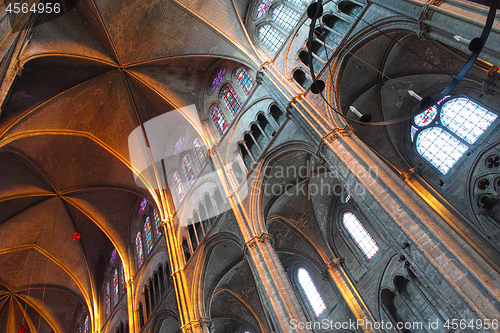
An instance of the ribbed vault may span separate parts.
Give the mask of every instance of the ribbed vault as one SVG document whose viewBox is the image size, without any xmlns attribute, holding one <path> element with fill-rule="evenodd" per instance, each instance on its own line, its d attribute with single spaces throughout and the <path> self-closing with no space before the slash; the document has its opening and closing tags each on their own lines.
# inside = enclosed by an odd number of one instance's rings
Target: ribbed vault
<svg viewBox="0 0 500 333">
<path fill-rule="evenodd" d="M 20 69 L 12 86 L 1 86 L 10 93 L 2 103 L 0 120 L 0 268 L 0 332 L 11 332 L 24 323 L 30 332 L 73 332 L 75 314 L 83 308 L 88 308 L 96 327 L 95 314 L 106 254 L 115 246 L 123 260 L 128 274 L 132 273 L 128 248 L 131 241 L 129 216 L 133 208 L 143 196 L 152 201 L 151 193 L 136 185 L 129 155 L 128 136 L 140 124 L 172 110 L 193 104 L 199 107 L 210 67 L 220 58 L 229 59 L 257 69 L 260 62 L 238 13 L 247 7 L 247 1 L 220 0 L 216 1 L 186 0 L 182 1 L 138 0 L 78 0 L 70 11 L 57 17 L 44 16 L 30 30 L 16 59 Z M 82 239 L 73 241 L 73 232 L 79 232 Z"/>
</svg>

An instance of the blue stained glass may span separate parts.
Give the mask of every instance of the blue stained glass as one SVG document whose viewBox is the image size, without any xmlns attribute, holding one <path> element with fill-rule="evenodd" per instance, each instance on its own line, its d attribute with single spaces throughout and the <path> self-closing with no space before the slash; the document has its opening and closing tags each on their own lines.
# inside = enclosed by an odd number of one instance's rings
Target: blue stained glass
<svg viewBox="0 0 500 333">
<path fill-rule="evenodd" d="M 181 135 L 178 140 L 176 144 L 175 145 L 174 151 L 174 155 L 176 155 L 181 151 L 183 144 L 185 140 L 185 137 Z"/>
<path fill-rule="evenodd" d="M 212 118 L 221 137 L 222 136 L 224 135 L 227 129 L 227 123 L 224 115 L 222 111 L 218 105 L 214 105 L 212 109 Z"/>
<path fill-rule="evenodd" d="M 114 301 L 114 306 L 116 306 L 118 302 L 119 294 L 118 276 L 118 271 L 119 270 L 115 269 L 113 275 L 113 279 Z"/>
<path fill-rule="evenodd" d="M 108 282 L 106 283 L 105 300 L 105 318 L 108 318 L 110 313 L 110 283 Z"/>
<path fill-rule="evenodd" d="M 472 145 L 497 118 L 497 115 L 480 106 L 466 98 L 456 98 L 446 102 L 442 107 L 441 112 L 441 120 L 442 124 L 454 133 Z"/>
<path fill-rule="evenodd" d="M 298 280 L 317 318 L 326 310 L 326 306 L 314 283 L 311 278 L 308 271 L 302 267 L 298 269 Z"/>
<path fill-rule="evenodd" d="M 161 234 L 161 221 L 160 216 L 157 210 L 155 208 L 153 212 L 155 223 L 157 235 L 159 238 Z"/>
<path fill-rule="evenodd" d="M 245 69 L 241 68 L 239 68 L 236 73 L 236 77 L 239 83 L 246 95 L 250 95 L 254 88 L 254 82 L 250 76 L 248 74 Z"/>
<path fill-rule="evenodd" d="M 300 18 L 299 14 L 290 8 L 284 5 L 280 5 L 273 10 L 272 15 L 272 20 L 281 27 L 289 33 L 297 24 Z"/>
<path fill-rule="evenodd" d="M 196 137 L 193 143 L 195 153 L 199 163 L 200 167 L 203 167 L 206 161 L 206 158 L 204 150 L 200 139 Z"/>
<path fill-rule="evenodd" d="M 260 18 L 263 14 L 265 14 L 271 5 L 272 1 L 273 0 L 261 0 L 261 1 L 257 8 L 256 13 L 256 18 Z"/>
<path fill-rule="evenodd" d="M 142 243 L 141 233 L 139 230 L 136 235 L 136 249 L 138 265 L 139 266 L 141 265 L 144 259 Z"/>
<path fill-rule="evenodd" d="M 412 142 L 413 142 L 415 135 L 417 131 L 417 130 L 418 129 L 413 126 L 411 126 L 411 138 Z"/>
<path fill-rule="evenodd" d="M 416 147 L 418 152 L 433 165 L 445 175 L 451 168 L 463 155 L 468 150 L 468 146 L 462 143 L 457 139 L 443 129 L 438 127 L 431 127 L 420 132 L 416 140 Z"/>
<path fill-rule="evenodd" d="M 286 38 L 278 31 L 273 27 L 268 24 L 263 26 L 259 30 L 259 39 L 272 53 L 276 54 L 283 44 Z"/>
<path fill-rule="evenodd" d="M 288 2 L 293 4 L 303 9 L 307 8 L 306 7 L 306 4 L 310 2 L 309 1 L 297 0 L 287 0 Z"/>
<path fill-rule="evenodd" d="M 222 95 L 225 103 L 228 108 L 235 117 L 241 109 L 241 103 L 238 96 L 237 95 L 234 90 L 229 84 L 224 90 Z"/>
<path fill-rule="evenodd" d="M 189 186 L 192 185 L 196 178 L 193 166 L 191 162 L 190 158 L 188 154 L 186 154 L 183 159 L 182 164 L 185 175 Z"/>
<path fill-rule="evenodd" d="M 113 250 L 111 256 L 110 263 L 113 264 L 117 254 L 117 252 L 116 248 L 114 249 Z"/>
<path fill-rule="evenodd" d="M 153 246 L 153 241 L 151 229 L 150 218 L 148 215 L 145 220 L 144 229 L 146 237 L 148 254 L 150 252 Z"/>
<path fill-rule="evenodd" d="M 212 90 L 214 91 L 219 88 L 224 78 L 226 70 L 224 69 L 223 69 L 219 71 L 217 75 L 214 79 L 213 81 L 213 85 Z"/>
<path fill-rule="evenodd" d="M 89 333 L 89 318 L 87 315 L 84 322 L 84 333 Z"/>
<path fill-rule="evenodd" d="M 182 200 L 184 196 L 184 190 L 178 171 L 175 171 L 172 176 L 174 185 L 175 194 L 178 201 L 178 202 L 182 201 Z"/>
<path fill-rule="evenodd" d="M 413 118 L 416 125 L 420 127 L 424 127 L 430 124 L 435 118 L 437 114 L 437 110 L 436 106 L 432 106 L 423 112 Z"/>
<path fill-rule="evenodd" d="M 145 199 L 143 199 L 140 204 L 139 214 L 142 215 L 144 212 L 147 206 L 147 200 Z"/>
<path fill-rule="evenodd" d="M 125 291 L 125 281 L 124 268 L 122 263 L 120 266 L 120 278 L 121 282 L 120 280 L 122 287 L 122 292 Z"/>
</svg>

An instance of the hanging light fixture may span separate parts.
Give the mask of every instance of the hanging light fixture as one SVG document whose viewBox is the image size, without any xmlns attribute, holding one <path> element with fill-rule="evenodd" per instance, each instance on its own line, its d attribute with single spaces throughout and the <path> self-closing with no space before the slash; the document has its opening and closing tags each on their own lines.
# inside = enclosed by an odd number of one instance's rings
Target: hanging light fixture
<svg viewBox="0 0 500 333">
<path fill-rule="evenodd" d="M 23 325 L 21 325 L 20 327 L 19 325 L 18 333 L 26 333 L 27 331 L 27 327 Z"/>
</svg>

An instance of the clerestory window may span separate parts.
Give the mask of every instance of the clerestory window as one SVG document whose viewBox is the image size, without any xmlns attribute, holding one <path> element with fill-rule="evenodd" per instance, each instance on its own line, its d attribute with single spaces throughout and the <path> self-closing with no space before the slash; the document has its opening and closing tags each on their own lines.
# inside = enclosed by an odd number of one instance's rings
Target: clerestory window
<svg viewBox="0 0 500 333">
<path fill-rule="evenodd" d="M 357 216 L 353 212 L 347 211 L 342 216 L 342 221 L 343 225 L 351 237 L 357 245 L 367 259 L 371 260 L 379 250 L 379 246 L 362 224 Z"/>
<path fill-rule="evenodd" d="M 450 170 L 478 139 L 495 121 L 498 117 L 496 114 L 482 107 L 468 98 L 462 97 L 454 98 L 446 97 L 436 105 L 431 107 L 415 117 L 414 117 L 411 128 L 411 139 L 417 152 L 428 162 L 443 174 L 447 174 Z"/>
</svg>

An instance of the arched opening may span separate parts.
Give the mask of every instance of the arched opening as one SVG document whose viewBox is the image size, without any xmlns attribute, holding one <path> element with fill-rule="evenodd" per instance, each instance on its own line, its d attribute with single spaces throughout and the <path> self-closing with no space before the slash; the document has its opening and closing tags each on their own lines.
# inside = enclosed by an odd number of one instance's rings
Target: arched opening
<svg viewBox="0 0 500 333">
<path fill-rule="evenodd" d="M 295 81 L 306 90 L 309 85 L 309 81 L 307 78 L 305 73 L 300 69 L 295 69 L 297 70 L 294 70 L 292 75 Z"/>
<path fill-rule="evenodd" d="M 248 171 L 249 170 L 250 170 L 253 165 L 254 162 L 252 157 L 249 153 L 246 146 L 245 145 L 240 143 L 238 146 L 241 156 Z"/>
<path fill-rule="evenodd" d="M 262 113 L 258 115 L 257 120 L 259 123 L 264 132 L 267 136 L 268 138 L 272 138 L 276 133 L 273 128 L 270 124 L 266 117 L 262 114 Z"/>
<path fill-rule="evenodd" d="M 284 122 L 286 118 L 282 111 L 281 110 L 277 105 L 273 104 L 270 108 L 270 113 L 271 115 L 278 125 L 282 125 Z"/>
<path fill-rule="evenodd" d="M 252 124 L 250 128 L 252 134 L 257 142 L 258 145 L 261 150 L 264 150 L 268 143 L 267 139 L 260 129 L 256 124 Z"/>
</svg>

